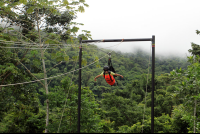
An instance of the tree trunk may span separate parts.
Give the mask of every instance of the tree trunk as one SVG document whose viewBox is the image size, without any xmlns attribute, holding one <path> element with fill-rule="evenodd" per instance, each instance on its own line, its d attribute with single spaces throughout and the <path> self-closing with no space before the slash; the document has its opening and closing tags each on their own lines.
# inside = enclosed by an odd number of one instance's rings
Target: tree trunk
<svg viewBox="0 0 200 134">
<path fill-rule="evenodd" d="M 49 94 L 48 89 L 47 78 L 46 80 L 47 76 L 45 65 L 44 55 L 44 51 L 41 49 L 41 55 L 43 67 L 44 74 L 45 88 L 47 97 L 48 97 L 48 92 Z M 43 45 L 41 41 L 41 38 L 39 24 L 38 15 L 39 9 L 38 9 L 36 14 L 37 20 L 37 25 L 39 38 L 40 48 L 42 48 Z M 46 112 L 46 126 L 47 128 L 48 127 L 49 121 L 49 99 L 47 98 L 46 103 L 47 107 Z M 45 133 L 48 133 L 48 129 L 46 128 L 45 127 Z"/>
<path fill-rule="evenodd" d="M 49 123 L 49 100 L 47 97 L 46 103 L 47 107 L 46 112 L 46 127 L 47 127 Z M 44 52 L 45 51 L 41 50 L 41 54 L 43 67 L 44 74 L 44 78 L 47 78 L 47 75 L 45 65 L 44 56 Z M 47 79 L 43 80 L 45 81 L 45 84 L 46 94 L 48 98 L 48 92 L 49 94 L 48 89 Z M 46 128 L 45 131 L 45 133 L 48 133 L 48 129 Z"/>
</svg>

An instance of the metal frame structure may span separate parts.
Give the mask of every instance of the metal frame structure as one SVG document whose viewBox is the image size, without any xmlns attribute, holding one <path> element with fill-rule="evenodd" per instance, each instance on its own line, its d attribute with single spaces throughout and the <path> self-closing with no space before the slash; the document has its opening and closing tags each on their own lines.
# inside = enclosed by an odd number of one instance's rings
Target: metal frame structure
<svg viewBox="0 0 200 134">
<path fill-rule="evenodd" d="M 78 133 L 80 133 L 80 120 L 81 104 L 81 67 L 82 51 L 82 43 L 103 42 L 119 42 L 123 41 L 124 42 L 147 41 L 151 41 L 152 43 L 152 88 L 151 105 L 151 133 L 154 133 L 154 97 L 155 83 L 154 79 L 155 71 L 155 35 L 152 35 L 152 38 L 147 38 L 131 39 L 111 39 L 95 40 L 82 40 L 82 38 L 81 37 L 79 41 L 80 45 L 79 58 L 79 83 L 78 100 L 78 126 L 77 130 L 78 128 Z"/>
</svg>

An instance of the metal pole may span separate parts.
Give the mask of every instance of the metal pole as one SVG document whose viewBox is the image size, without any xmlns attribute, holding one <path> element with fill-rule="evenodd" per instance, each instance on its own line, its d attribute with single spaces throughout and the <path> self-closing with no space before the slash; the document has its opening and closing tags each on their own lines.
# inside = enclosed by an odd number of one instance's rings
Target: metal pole
<svg viewBox="0 0 200 134">
<path fill-rule="evenodd" d="M 80 119 L 81 105 L 81 66 L 82 52 L 82 38 L 80 38 L 79 43 L 80 43 L 80 47 L 78 48 L 80 48 L 79 55 L 79 83 L 78 98 L 78 127 L 77 130 L 78 128 L 78 133 L 80 133 Z"/>
<path fill-rule="evenodd" d="M 132 39 L 123 39 L 123 41 L 124 42 L 144 41 L 151 41 L 152 43 L 152 97 L 151 95 L 152 99 L 151 97 L 152 102 L 151 111 L 151 133 L 154 133 L 154 93 L 155 87 L 154 83 L 155 83 L 154 79 L 155 69 L 155 35 L 152 35 L 152 38 L 148 38 Z M 122 39 L 104 39 L 102 40 L 82 40 L 82 43 L 100 42 L 121 42 L 122 40 Z"/>
<path fill-rule="evenodd" d="M 151 133 L 154 133 L 154 92 L 155 88 L 154 81 L 155 65 L 155 37 L 153 34 L 152 39 L 152 97 L 151 95 L 152 99 L 151 97 L 152 102 L 151 111 Z"/>
<path fill-rule="evenodd" d="M 99 42 L 121 42 L 123 40 L 123 42 L 126 42 L 137 41 L 135 42 L 140 41 L 152 41 L 152 38 L 141 38 L 137 39 L 109 39 L 97 40 L 82 40 L 82 43 L 86 43 Z"/>
</svg>

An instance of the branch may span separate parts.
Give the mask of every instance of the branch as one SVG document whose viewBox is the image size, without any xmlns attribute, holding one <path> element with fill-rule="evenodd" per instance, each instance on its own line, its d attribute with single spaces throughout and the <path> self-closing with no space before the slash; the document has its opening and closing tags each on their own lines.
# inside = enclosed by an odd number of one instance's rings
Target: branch
<svg viewBox="0 0 200 134">
<path fill-rule="evenodd" d="M 30 71 L 31 70 L 27 69 L 27 67 L 18 60 L 18 62 L 24 66 L 27 70 L 34 78 L 38 80 Z M 43 83 L 40 81 L 39 82 L 45 87 Z"/>
<path fill-rule="evenodd" d="M 57 64 L 53 67 L 50 69 L 45 72 L 47 72 L 54 68 L 56 66 L 62 63 L 64 61 L 61 61 L 61 62 Z"/>
<path fill-rule="evenodd" d="M 11 74 L 11 72 L 10 73 L 8 73 L 9 71 L 6 72 L 5 74 L 7 74 L 3 80 L 2 79 L 1 86 L 4 83 L 5 80 Z M 36 44 L 35 42 L 29 39 L 16 30 L 14 30 L 21 34 L 20 34 L 32 42 Z M 23 59 L 29 50 L 26 51 L 25 54 L 23 55 L 23 57 L 20 62 L 22 62 L 23 61 Z M 19 62 L 17 62 L 15 64 L 16 67 L 19 64 Z M 0 87 L 0 90 L 2 89 L 2 87 Z M 31 48 L 31 47 L 30 47 Z M 8 74 L 7 73 L 8 73 Z"/>
</svg>

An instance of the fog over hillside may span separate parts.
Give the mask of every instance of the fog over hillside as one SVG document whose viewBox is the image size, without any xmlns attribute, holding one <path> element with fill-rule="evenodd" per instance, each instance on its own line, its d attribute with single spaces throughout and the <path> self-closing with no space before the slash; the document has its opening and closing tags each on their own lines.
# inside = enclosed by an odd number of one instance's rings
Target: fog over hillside
<svg viewBox="0 0 200 134">
<path fill-rule="evenodd" d="M 92 38 L 95 40 L 100 39 L 116 39 L 147 38 L 152 38 L 152 35 L 155 35 L 155 53 L 157 57 L 163 56 L 164 57 L 176 56 L 177 57 L 186 57 L 186 55 L 189 55 L 188 50 L 191 49 L 191 42 L 198 44 L 200 44 L 200 36 L 196 34 L 196 30 L 200 30 L 200 25 L 199 9 L 200 1 L 198 0 L 189 1 L 179 0 L 174 1 L 174 0 L 163 1 L 157 0 L 144 1 L 140 0 L 128 0 L 124 1 L 120 0 L 86 0 L 90 7 L 86 8 L 84 13 L 79 13 L 75 21 L 85 24 L 79 28 L 81 30 L 85 30 L 91 31 Z M 150 42 L 133 42 L 131 43 L 123 43 L 116 49 L 125 52 L 133 52 L 140 48 L 148 53 L 149 51 Z M 101 47 L 106 47 L 111 46 L 110 43 L 99 43 L 98 46 Z"/>
<path fill-rule="evenodd" d="M 123 43 L 119 44 L 117 41 L 116 43 L 96 43 L 95 46 L 96 44 L 99 48 L 103 48 L 111 50 L 119 51 L 123 53 L 132 53 L 134 54 L 139 50 L 151 55 L 152 55 L 151 42 L 141 43 L 136 42 L 138 43 L 133 42 L 135 43 Z M 154 45 L 156 45 L 155 50 L 155 54 L 156 58 L 163 59 L 176 57 L 179 58 L 187 59 L 187 55 L 188 56 L 192 55 L 188 52 L 187 48 L 185 51 L 174 50 L 163 52 L 164 51 L 159 51 L 157 48 L 157 44 Z M 117 45 L 118 43 L 119 45 L 120 46 L 116 47 L 113 45 Z M 113 46 L 115 47 L 111 47 L 109 46 Z M 111 48 L 105 48 L 108 47 L 109 47 Z M 141 46 L 142 45 L 144 46 Z"/>
<path fill-rule="evenodd" d="M 151 42 L 147 41 L 149 42 L 121 42 L 123 43 L 117 42 L 113 42 L 109 43 L 105 42 L 97 43 L 91 43 L 96 45 L 100 48 L 104 48 L 110 50 L 119 51 L 123 53 L 135 53 L 139 50 L 143 51 L 151 55 L 152 50 L 151 47 Z M 190 47 L 187 47 L 179 48 L 180 45 L 175 45 L 175 42 L 172 46 L 173 42 L 171 43 L 172 47 L 165 46 L 167 47 L 160 47 L 163 45 L 159 42 L 158 44 L 156 39 L 155 48 L 155 56 L 160 59 L 163 58 L 170 58 L 177 57 L 186 59 L 186 57 L 192 55 L 187 51 L 192 48 L 191 47 L 191 42 L 187 43 L 184 43 L 188 45 L 186 46 L 190 46 Z M 9 23 L 3 22 L 2 22 L 0 24 L 3 28 L 6 24 L 8 27 Z M 11 26 L 15 29 L 18 30 L 21 28 L 18 26 Z M 150 38 L 152 37 L 148 37 L 146 38 Z M 199 36 L 195 35 L 196 36 L 198 37 Z M 195 32 L 193 33 L 195 34 Z M 157 37 L 156 35 L 155 37 Z"/>
</svg>

